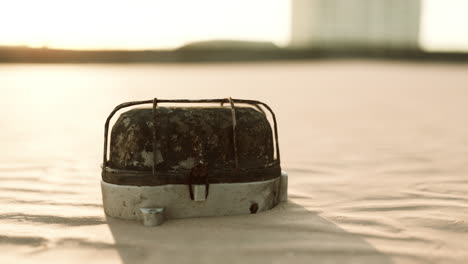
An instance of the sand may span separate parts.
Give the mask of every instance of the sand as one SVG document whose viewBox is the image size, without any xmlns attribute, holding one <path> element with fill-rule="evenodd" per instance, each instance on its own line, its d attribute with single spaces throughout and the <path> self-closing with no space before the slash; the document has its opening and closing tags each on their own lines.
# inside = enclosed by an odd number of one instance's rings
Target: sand
<svg viewBox="0 0 468 264">
<path fill-rule="evenodd" d="M 0 65 L 1 112 L 0 125 L 0 263 L 296 263 L 467 263 L 468 256 L 468 65 L 427 64 L 368 61 L 319 61 L 252 64 L 168 65 Z M 138 223 L 107 218 L 103 213 L 99 183 L 104 119 L 116 104 L 126 101 L 156 97 L 163 98 L 203 98 L 226 97 L 259 99 L 268 103 L 277 111 L 283 167 L 289 174 L 289 201 L 267 212 L 253 215 L 172 220 L 159 227 L 147 228 Z"/>
</svg>

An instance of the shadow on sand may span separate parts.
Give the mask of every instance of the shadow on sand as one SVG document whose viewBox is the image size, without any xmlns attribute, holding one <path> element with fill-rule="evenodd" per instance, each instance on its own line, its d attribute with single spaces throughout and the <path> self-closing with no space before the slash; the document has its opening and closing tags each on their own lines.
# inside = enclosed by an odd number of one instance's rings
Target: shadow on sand
<svg viewBox="0 0 468 264">
<path fill-rule="evenodd" d="M 120 220 L 107 217 L 107 222 L 115 240 L 115 245 L 123 263 L 127 264 L 134 263 L 259 263 L 378 263 L 383 264 L 392 263 L 391 259 L 368 243 L 361 237 L 346 231 L 329 221 L 293 202 L 289 201 L 281 204 L 269 211 L 251 215 L 169 220 L 159 227 L 147 228 L 136 222 Z"/>
</svg>

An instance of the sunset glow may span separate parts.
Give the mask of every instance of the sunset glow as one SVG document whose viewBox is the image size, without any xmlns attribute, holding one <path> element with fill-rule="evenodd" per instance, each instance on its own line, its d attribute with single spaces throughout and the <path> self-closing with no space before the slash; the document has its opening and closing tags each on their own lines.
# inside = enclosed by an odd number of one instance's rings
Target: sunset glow
<svg viewBox="0 0 468 264">
<path fill-rule="evenodd" d="M 0 45 L 22 45 L 34 47 L 44 47 L 74 49 L 158 49 L 174 48 L 191 41 L 215 39 L 226 39 L 260 41 L 271 41 L 280 46 L 286 46 L 290 38 L 290 0 L 244 0 L 230 1 L 208 0 L 189 1 L 179 0 L 168 1 L 158 0 L 106 0 L 94 1 L 90 0 L 72 1 L 50 0 L 37 1 L 31 0 L 4 0 L 1 5 L 2 11 L 0 18 Z M 423 0 L 420 38 L 422 47 L 429 50 L 468 50 L 468 5 L 465 0 Z"/>
<path fill-rule="evenodd" d="M 0 45 L 26 45 L 36 47 L 48 46 L 46 47 L 81 49 L 139 49 L 174 48 L 190 41 L 210 39 L 242 39 L 258 41 L 272 41 L 280 45 L 287 44 L 289 36 L 289 0 L 261 0 L 251 1 L 247 0 L 227 1 L 206 0 L 192 1 L 172 0 L 174 1 L 148 0 L 127 1 L 123 0 L 110 0 L 94 1 L 90 0 L 74 1 L 49 0 L 39 1 L 17 0 L 6 0 L 2 5 L 2 14 L 0 18 Z"/>
</svg>

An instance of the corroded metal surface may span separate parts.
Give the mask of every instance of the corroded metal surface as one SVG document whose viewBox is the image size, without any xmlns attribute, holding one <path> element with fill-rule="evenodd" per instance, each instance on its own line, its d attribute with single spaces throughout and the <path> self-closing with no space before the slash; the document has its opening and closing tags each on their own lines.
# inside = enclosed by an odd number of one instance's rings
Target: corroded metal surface
<svg viewBox="0 0 468 264">
<path fill-rule="evenodd" d="M 196 184 L 245 182 L 271 179 L 280 176 L 280 168 L 276 121 L 274 114 L 269 107 L 261 102 L 227 98 L 229 99 L 197 100 L 156 100 L 124 103 L 116 107 L 106 122 L 106 129 L 103 170 L 103 181 L 110 183 L 128 185 L 146 185 L 151 186 L 169 184 Z M 107 161 L 107 134 L 110 119 L 120 109 L 128 106 L 153 103 L 153 108 L 139 108 L 130 110 L 122 114 L 116 122 L 111 132 L 110 157 Z M 157 102 L 176 102 L 180 103 L 193 102 L 221 102 L 221 107 L 159 107 Z M 271 113 L 274 123 L 274 134 L 265 114 L 260 105 L 264 107 Z M 250 105 L 254 107 L 238 107 L 237 103 Z M 222 103 L 229 103 L 231 107 L 223 107 Z"/>
<path fill-rule="evenodd" d="M 230 108 L 216 107 L 211 108 L 189 107 L 157 107 L 156 112 L 157 117 L 156 124 L 156 171 L 166 171 L 183 169 L 190 170 L 200 162 L 205 163 L 212 168 L 234 168 L 233 125 Z M 153 168 L 153 131 L 152 108 L 137 108 L 123 113 L 116 122 L 111 133 L 110 156 L 109 165 L 114 169 L 147 171 Z M 237 130 L 239 167 L 244 168 L 255 168 L 264 167 L 273 162 L 273 150 L 272 132 L 269 124 L 264 115 L 251 108 L 237 108 Z"/>
<path fill-rule="evenodd" d="M 169 184 L 184 184 L 188 185 L 193 184 L 229 183 L 243 183 L 255 181 L 263 181 L 277 178 L 282 173 L 279 164 L 274 164 L 267 168 L 247 169 L 211 169 L 207 174 L 206 179 L 194 178 L 192 176 L 191 170 L 180 170 L 176 171 L 158 172 L 154 176 L 151 171 L 127 171 L 110 169 L 108 167 L 103 170 L 102 177 L 104 182 L 121 185 L 146 186 L 155 186 Z"/>
</svg>

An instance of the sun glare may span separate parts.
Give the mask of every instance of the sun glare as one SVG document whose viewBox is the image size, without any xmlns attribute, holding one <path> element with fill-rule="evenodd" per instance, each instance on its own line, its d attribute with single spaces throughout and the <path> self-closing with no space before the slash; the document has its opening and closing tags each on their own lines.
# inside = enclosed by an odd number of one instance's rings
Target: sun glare
<svg viewBox="0 0 468 264">
<path fill-rule="evenodd" d="M 447 0 L 443 1 L 437 0 L 423 0 L 423 6 L 421 24 L 421 29 L 420 42 L 423 48 L 427 50 L 445 50 L 468 51 L 468 1 L 464 0 Z"/>
<path fill-rule="evenodd" d="M 122 0 L 103 0 L 97 1 L 89 0 L 73 1 L 51 0 L 36 1 L 20 0 L 7 0 L 2 2 L 2 14 L 0 18 L 0 45 L 24 45 L 36 47 L 44 47 L 82 49 L 139 49 L 172 48 L 179 46 L 191 41 L 213 39 L 228 39 L 262 41 L 272 41 L 279 45 L 286 45 L 289 40 L 289 0 L 258 0 L 254 1 L 244 0 L 229 1 L 209 0 L 186 1 L 178 0 L 167 1 L 159 0 L 138 0 L 134 1 Z"/>
<path fill-rule="evenodd" d="M 0 27 L 0 45 L 22 45 L 34 47 L 44 47 L 74 49 L 163 49 L 174 48 L 192 41 L 216 39 L 248 40 L 253 41 L 271 41 L 280 46 L 286 46 L 290 39 L 291 0 L 173 0 L 169 1 L 161 0 L 86 0 L 74 1 L 52 0 L 3 0 L 1 4 Z M 423 48 L 429 50 L 468 50 L 468 19 L 465 15 L 468 11 L 468 3 L 464 0 L 423 0 L 420 42 Z"/>
</svg>

